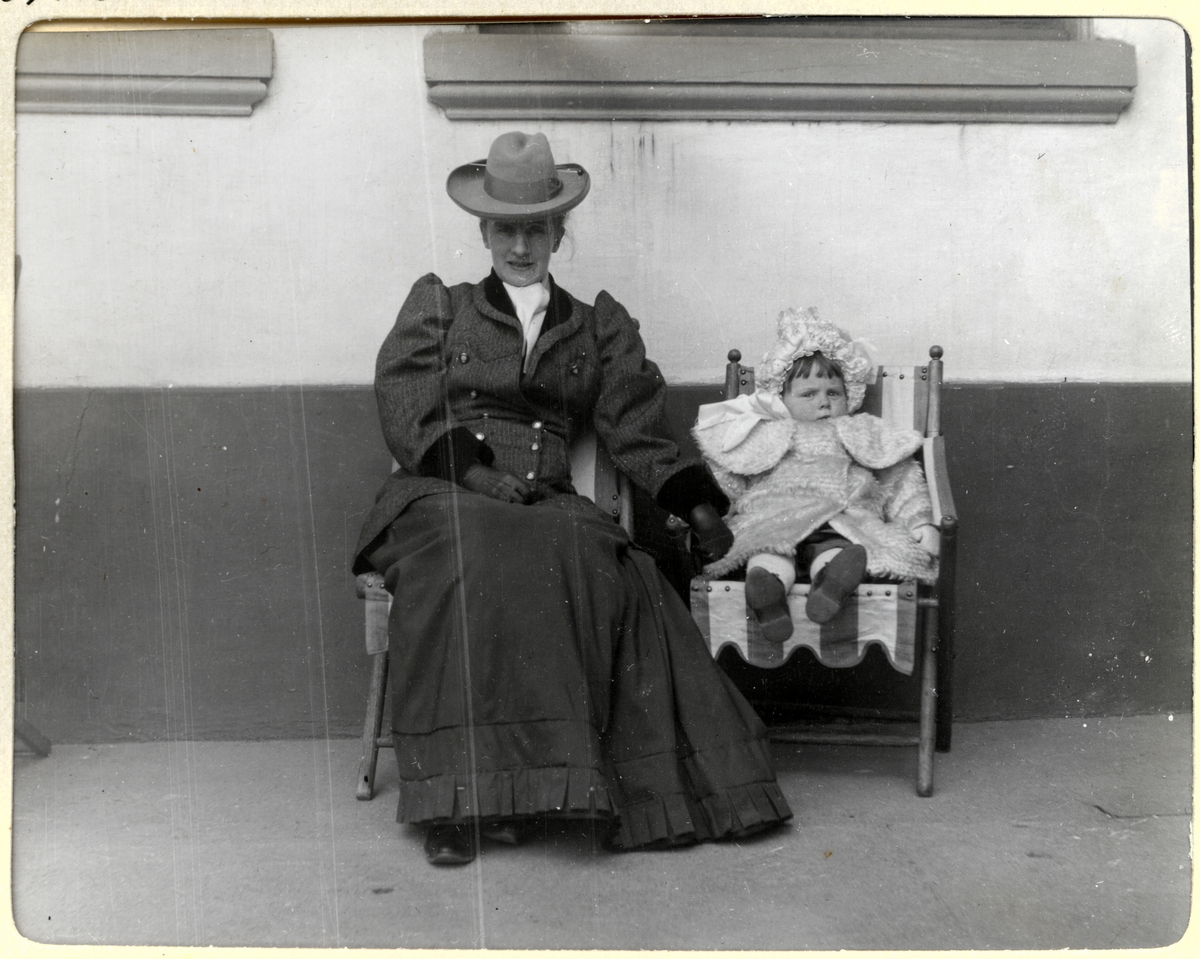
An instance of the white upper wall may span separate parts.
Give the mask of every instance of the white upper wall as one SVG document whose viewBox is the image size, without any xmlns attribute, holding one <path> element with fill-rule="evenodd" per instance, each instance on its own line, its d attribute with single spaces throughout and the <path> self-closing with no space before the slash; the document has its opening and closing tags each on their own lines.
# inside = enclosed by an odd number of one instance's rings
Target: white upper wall
<svg viewBox="0 0 1200 959">
<path fill-rule="evenodd" d="M 512 128 L 546 131 L 559 162 L 582 162 L 593 175 L 592 193 L 569 221 L 569 238 L 551 266 L 558 282 L 585 300 L 606 288 L 640 318 L 648 349 L 671 382 L 717 382 L 731 346 L 755 361 L 770 343 L 775 316 L 786 306 L 816 305 L 825 317 L 874 342 L 888 362 L 922 358 L 932 342 L 944 346 L 949 380 L 1187 381 L 1191 374 L 1184 33 L 1167 20 L 1098 21 L 1096 34 L 1136 45 L 1139 77 L 1134 103 L 1114 125 L 621 122 L 471 123 L 447 121 L 425 98 L 421 47 L 427 26 L 273 27 L 277 63 L 269 94 L 249 118 L 18 115 L 17 248 L 23 262 L 16 321 L 16 383 L 18 387 L 203 385 L 366 384 L 372 380 L 375 354 L 413 280 L 432 270 L 449 282 L 479 279 L 491 265 L 474 222 L 447 198 L 443 184 L 452 166 L 484 156 L 494 136 Z"/>
</svg>

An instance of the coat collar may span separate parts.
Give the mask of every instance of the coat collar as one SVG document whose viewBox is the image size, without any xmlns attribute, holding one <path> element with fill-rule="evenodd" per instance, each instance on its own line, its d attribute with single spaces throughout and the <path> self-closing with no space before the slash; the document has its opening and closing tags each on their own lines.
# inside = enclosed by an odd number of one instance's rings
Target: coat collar
<svg viewBox="0 0 1200 959">
<path fill-rule="evenodd" d="M 547 350 L 559 340 L 573 332 L 582 320 L 573 306 L 572 297 L 555 283 L 553 277 L 549 276 L 551 298 L 538 340 L 534 348 L 534 366 Z M 495 318 L 513 324 L 519 329 L 520 324 L 510 298 L 502 282 L 493 269 L 477 288 L 477 305 L 486 305 L 489 309 L 483 312 L 493 314 Z"/>
<path fill-rule="evenodd" d="M 542 326 L 542 336 L 558 325 L 566 322 L 572 317 L 573 309 L 570 296 L 556 284 L 552 276 L 548 276 L 551 296 L 546 316 Z M 493 268 L 482 284 L 483 292 L 487 303 L 497 312 L 507 317 L 516 318 L 516 311 L 502 282 Z"/>
</svg>

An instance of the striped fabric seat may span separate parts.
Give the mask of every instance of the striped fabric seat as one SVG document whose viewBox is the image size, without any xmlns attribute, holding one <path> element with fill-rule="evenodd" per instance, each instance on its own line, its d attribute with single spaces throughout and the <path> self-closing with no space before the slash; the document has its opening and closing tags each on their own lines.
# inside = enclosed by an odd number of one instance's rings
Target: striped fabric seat
<svg viewBox="0 0 1200 959">
<path fill-rule="evenodd" d="M 917 589 L 915 582 L 863 584 L 835 617 L 825 624 L 815 624 L 805 617 L 805 601 L 810 588 L 808 584 L 796 584 L 787 597 L 795 626 L 792 636 L 781 645 L 764 640 L 755 617 L 747 614 L 743 582 L 697 580 L 691 585 L 691 611 L 715 658 L 725 646 L 733 646 L 747 662 L 765 668 L 780 666 L 801 646 L 809 648 L 821 664 L 830 667 L 851 667 L 860 664 L 871 644 L 880 644 L 893 668 L 906 675 L 913 674 L 916 652 Z"/>
</svg>

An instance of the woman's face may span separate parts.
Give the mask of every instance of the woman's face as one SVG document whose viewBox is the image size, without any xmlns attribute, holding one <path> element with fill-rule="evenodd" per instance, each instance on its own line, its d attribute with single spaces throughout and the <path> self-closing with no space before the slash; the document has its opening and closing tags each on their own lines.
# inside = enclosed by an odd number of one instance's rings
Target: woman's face
<svg viewBox="0 0 1200 959">
<path fill-rule="evenodd" d="M 516 287 L 522 287 L 541 282 L 547 277 L 551 254 L 557 251 L 562 235 L 562 228 L 550 220 L 516 221 L 481 220 L 480 225 L 484 246 L 491 251 L 494 269 L 502 281 Z"/>
</svg>

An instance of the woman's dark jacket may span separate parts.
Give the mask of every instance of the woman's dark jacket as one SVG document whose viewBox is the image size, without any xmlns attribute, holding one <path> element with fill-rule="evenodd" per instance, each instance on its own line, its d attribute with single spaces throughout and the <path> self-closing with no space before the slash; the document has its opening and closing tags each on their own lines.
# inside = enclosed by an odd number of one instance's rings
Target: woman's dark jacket
<svg viewBox="0 0 1200 959">
<path fill-rule="evenodd" d="M 400 468 L 387 481 L 365 523 L 355 555 L 355 573 L 370 569 L 362 555 L 414 498 L 454 489 L 455 478 L 476 461 L 511 473 L 534 485 L 540 493 L 571 492 L 569 446 L 592 427 L 620 470 L 669 512 L 686 518 L 694 506 L 707 501 L 724 513 L 729 503 L 699 460 L 683 458 L 668 430 L 664 411 L 666 386 L 658 367 L 647 359 L 636 321 L 606 292 L 600 292 L 591 307 L 551 282 L 551 299 L 528 373 L 523 373 L 524 333 L 503 285 L 494 272 L 481 283 L 446 286 L 431 273 L 416 281 L 378 355 L 375 388 L 385 440 Z"/>
</svg>

